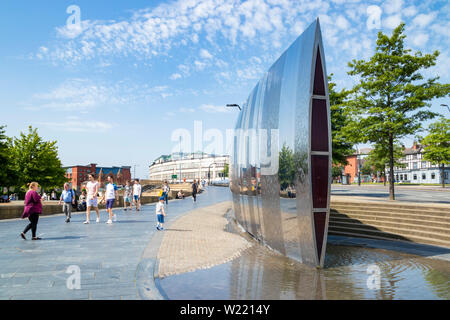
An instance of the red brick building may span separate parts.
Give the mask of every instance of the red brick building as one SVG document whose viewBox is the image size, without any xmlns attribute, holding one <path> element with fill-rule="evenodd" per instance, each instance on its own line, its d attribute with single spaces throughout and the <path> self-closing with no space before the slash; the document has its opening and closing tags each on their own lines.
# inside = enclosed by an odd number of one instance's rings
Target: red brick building
<svg viewBox="0 0 450 320">
<path fill-rule="evenodd" d="M 97 167 L 97 164 L 92 163 L 89 165 L 79 165 L 68 167 L 63 167 L 66 171 L 66 176 L 70 181 L 72 188 L 78 190 L 76 191 L 81 191 L 82 188 L 88 180 L 88 175 L 92 173 L 95 174 L 96 179 L 101 183 L 100 187 L 104 187 L 104 183 L 108 176 L 112 176 L 114 180 L 117 185 L 125 185 L 126 181 L 131 181 L 131 166 L 113 167 Z"/>
</svg>

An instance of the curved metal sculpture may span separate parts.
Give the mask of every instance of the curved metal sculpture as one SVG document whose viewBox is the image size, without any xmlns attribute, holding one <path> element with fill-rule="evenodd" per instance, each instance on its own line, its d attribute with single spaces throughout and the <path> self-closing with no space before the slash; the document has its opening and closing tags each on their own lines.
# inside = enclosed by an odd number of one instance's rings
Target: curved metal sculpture
<svg viewBox="0 0 450 320">
<path fill-rule="evenodd" d="M 329 215 L 331 172 L 331 132 L 329 99 L 323 47 L 319 20 L 317 19 L 303 33 L 281 56 L 258 83 L 251 93 L 238 117 L 234 139 L 230 186 L 233 197 L 233 207 L 236 220 L 253 236 L 275 250 L 308 265 L 322 267 L 324 262 Z"/>
</svg>

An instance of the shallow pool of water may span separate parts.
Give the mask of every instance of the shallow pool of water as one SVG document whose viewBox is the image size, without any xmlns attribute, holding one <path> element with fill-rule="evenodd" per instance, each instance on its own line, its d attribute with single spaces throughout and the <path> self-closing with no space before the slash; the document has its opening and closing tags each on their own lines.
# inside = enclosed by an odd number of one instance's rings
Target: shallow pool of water
<svg viewBox="0 0 450 320">
<path fill-rule="evenodd" d="M 450 262 L 393 251 L 363 247 L 342 245 L 327 245 L 325 265 L 323 269 L 317 269 L 306 266 L 273 252 L 265 247 L 255 244 L 238 258 L 228 263 L 208 269 L 168 277 L 157 281 L 158 285 L 169 299 L 228 299 L 350 299 L 450 299 Z"/>
</svg>

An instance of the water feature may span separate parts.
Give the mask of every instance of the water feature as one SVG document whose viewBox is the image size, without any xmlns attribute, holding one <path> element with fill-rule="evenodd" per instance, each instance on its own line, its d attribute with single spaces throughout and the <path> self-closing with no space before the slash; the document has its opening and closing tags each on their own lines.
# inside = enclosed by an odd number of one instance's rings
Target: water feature
<svg viewBox="0 0 450 320">
<path fill-rule="evenodd" d="M 329 244 L 326 250 L 326 257 L 323 269 L 312 268 L 257 244 L 247 250 L 238 258 L 230 262 L 208 269 L 172 276 L 159 280 L 159 286 L 169 299 L 288 299 L 450 299 L 450 262 L 389 250 L 343 245 Z M 374 265 L 378 266 L 380 271 L 380 288 L 376 289 L 367 284 L 369 278 L 368 267 Z"/>
</svg>

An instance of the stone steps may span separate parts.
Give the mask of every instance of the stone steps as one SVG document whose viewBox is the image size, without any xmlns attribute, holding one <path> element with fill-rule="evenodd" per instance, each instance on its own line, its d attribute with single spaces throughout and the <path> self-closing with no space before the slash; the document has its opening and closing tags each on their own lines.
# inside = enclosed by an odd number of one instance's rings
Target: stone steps
<svg viewBox="0 0 450 320">
<path fill-rule="evenodd" d="M 409 205 L 405 204 L 375 203 L 376 202 L 366 203 L 341 202 L 337 203 L 331 203 L 331 208 L 328 234 L 355 236 L 360 237 L 367 237 L 377 239 L 411 241 L 426 244 L 448 247 L 450 247 L 450 209 L 443 206 Z"/>
</svg>

